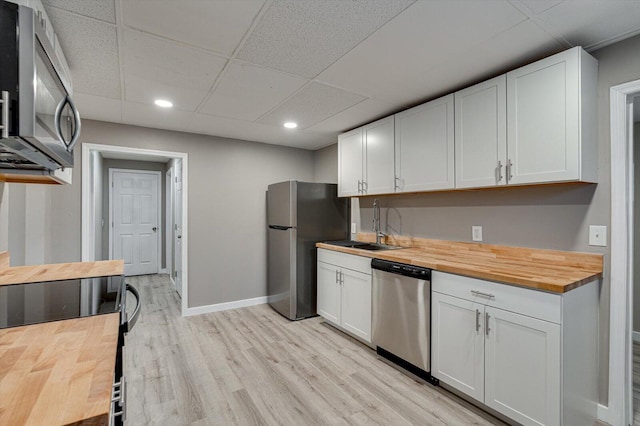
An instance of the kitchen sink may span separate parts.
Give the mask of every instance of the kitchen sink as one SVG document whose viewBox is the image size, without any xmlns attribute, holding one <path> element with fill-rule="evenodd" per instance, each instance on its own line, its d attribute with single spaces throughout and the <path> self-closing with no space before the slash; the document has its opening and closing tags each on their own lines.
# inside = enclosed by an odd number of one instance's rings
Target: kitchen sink
<svg viewBox="0 0 640 426">
<path fill-rule="evenodd" d="M 328 241 L 324 243 L 328 244 L 343 247 L 354 248 L 371 251 L 387 250 L 402 249 L 403 247 L 372 243 L 361 242 L 355 241 Z"/>
</svg>

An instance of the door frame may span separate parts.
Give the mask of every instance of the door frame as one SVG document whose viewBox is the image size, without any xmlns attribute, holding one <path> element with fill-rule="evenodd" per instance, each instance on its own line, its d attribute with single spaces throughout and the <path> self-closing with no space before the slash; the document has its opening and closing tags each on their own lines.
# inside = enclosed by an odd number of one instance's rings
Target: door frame
<svg viewBox="0 0 640 426">
<path fill-rule="evenodd" d="M 108 184 L 109 196 L 109 219 L 111 223 L 108 223 L 109 245 L 109 259 L 113 259 L 113 232 L 114 228 L 113 223 L 113 192 L 114 188 L 113 183 L 113 175 L 118 172 L 144 174 L 153 175 L 157 176 L 157 201 L 156 212 L 159 223 L 157 227 L 158 231 L 156 236 L 157 250 L 157 273 L 161 273 L 162 267 L 162 247 L 161 245 L 163 241 L 162 219 L 163 215 L 162 208 L 162 173 L 159 171 L 115 168 L 108 168 L 109 180 Z"/>
<path fill-rule="evenodd" d="M 609 355 L 609 395 L 608 406 L 598 417 L 612 425 L 627 425 L 633 420 L 629 417 L 632 412 L 632 356 L 631 349 L 632 341 L 633 265 L 630 261 L 633 257 L 633 204 L 633 142 L 629 137 L 629 118 L 628 105 L 640 91 L 640 80 L 614 86 L 610 88 L 611 164 L 611 250 Z"/>
<path fill-rule="evenodd" d="M 165 232 L 163 244 L 165 245 L 165 272 L 168 273 L 175 288 L 175 283 L 173 279 L 173 244 L 172 240 L 173 218 L 173 207 L 174 199 L 173 201 L 172 182 L 173 170 L 170 166 L 167 170 L 164 177 L 165 179 Z"/>
<path fill-rule="evenodd" d="M 184 265 L 188 265 L 188 178 L 188 154 L 184 152 L 165 151 L 88 143 L 82 143 L 81 172 L 81 261 L 95 261 L 95 255 L 93 251 L 94 237 L 91 225 L 91 204 L 90 189 L 92 166 L 90 159 L 90 153 L 97 152 L 115 158 L 166 162 L 172 159 L 182 159 L 183 187 L 183 216 L 182 220 L 183 236 L 182 257 Z M 188 306 L 188 266 L 183 269 L 183 295 L 181 305 L 181 316 L 189 316 L 189 311 L 195 309 Z"/>
</svg>

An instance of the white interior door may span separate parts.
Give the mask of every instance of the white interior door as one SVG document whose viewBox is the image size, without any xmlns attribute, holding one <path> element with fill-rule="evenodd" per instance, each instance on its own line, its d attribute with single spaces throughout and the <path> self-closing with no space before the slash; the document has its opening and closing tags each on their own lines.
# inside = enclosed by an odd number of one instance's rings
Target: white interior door
<svg viewBox="0 0 640 426">
<path fill-rule="evenodd" d="M 158 258 L 160 215 L 159 195 L 160 181 L 160 172 L 121 170 L 111 169 L 110 174 L 112 234 L 111 232 L 112 259 L 124 259 L 124 271 L 126 276 L 158 273 Z"/>
<path fill-rule="evenodd" d="M 181 160 L 176 160 L 174 173 L 175 189 L 175 194 L 174 198 L 175 204 L 174 219 L 175 217 L 174 230 L 174 250 L 175 256 L 174 275 L 174 279 L 176 290 L 181 298 L 182 294 L 182 225 L 183 221 L 182 188 L 182 164 Z"/>
</svg>

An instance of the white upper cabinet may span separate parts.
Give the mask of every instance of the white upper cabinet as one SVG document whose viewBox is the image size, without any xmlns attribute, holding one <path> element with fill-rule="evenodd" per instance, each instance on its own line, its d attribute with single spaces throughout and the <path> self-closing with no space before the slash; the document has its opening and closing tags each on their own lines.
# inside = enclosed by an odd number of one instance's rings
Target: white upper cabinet
<svg viewBox="0 0 640 426">
<path fill-rule="evenodd" d="M 338 192 L 340 197 L 349 196 L 356 196 L 361 195 L 364 160 L 363 133 L 363 128 L 358 128 L 349 132 L 339 135 L 338 144 L 338 160 L 339 164 L 338 169 Z"/>
<path fill-rule="evenodd" d="M 394 192 L 394 117 L 390 116 L 367 125 L 363 127 L 363 136 L 365 147 L 365 168 L 363 176 L 364 186 L 362 190 L 364 195 L 384 194 Z"/>
<path fill-rule="evenodd" d="M 338 172 L 338 192 L 340 197 L 392 193 L 394 189 L 394 117 L 390 116 L 340 135 L 338 141 L 338 159 L 339 163 Z"/>
<path fill-rule="evenodd" d="M 455 93 L 455 152 L 456 188 L 488 187 L 506 184 L 505 168 L 507 159 L 506 124 L 506 76 L 502 75 L 495 78 L 475 85 Z"/>
<path fill-rule="evenodd" d="M 395 192 L 413 192 L 433 190 L 449 189 L 454 187 L 454 95 L 448 95 L 402 112 L 395 114 L 395 164 L 396 175 Z"/>
<path fill-rule="evenodd" d="M 597 110 L 597 61 L 578 46 L 571 49 L 507 73 L 507 145 L 508 165 L 507 176 L 509 184 L 522 184 L 570 181 L 597 182 Z"/>
<path fill-rule="evenodd" d="M 339 196 L 351 196 L 471 188 L 563 182 L 597 182 L 597 61 L 580 47 L 575 47 L 492 79 L 380 120 L 339 136 Z"/>
</svg>

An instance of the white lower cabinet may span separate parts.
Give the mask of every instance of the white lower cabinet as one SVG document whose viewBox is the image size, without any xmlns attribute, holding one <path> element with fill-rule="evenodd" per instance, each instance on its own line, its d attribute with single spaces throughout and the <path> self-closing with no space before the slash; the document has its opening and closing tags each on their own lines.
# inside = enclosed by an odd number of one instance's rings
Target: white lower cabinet
<svg viewBox="0 0 640 426">
<path fill-rule="evenodd" d="M 434 271 L 432 277 L 432 375 L 450 387 L 465 394 L 492 409 L 524 425 L 558 425 L 593 424 L 597 419 L 597 329 L 599 284 L 595 281 L 563 294 L 554 294 Z"/>
<path fill-rule="evenodd" d="M 318 249 L 317 280 L 317 312 L 330 323 L 362 340 L 371 345 L 371 301 L 372 295 L 370 258 L 326 250 Z"/>
</svg>

